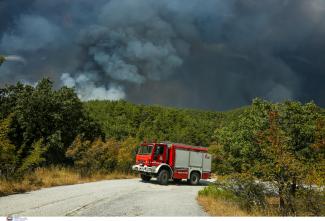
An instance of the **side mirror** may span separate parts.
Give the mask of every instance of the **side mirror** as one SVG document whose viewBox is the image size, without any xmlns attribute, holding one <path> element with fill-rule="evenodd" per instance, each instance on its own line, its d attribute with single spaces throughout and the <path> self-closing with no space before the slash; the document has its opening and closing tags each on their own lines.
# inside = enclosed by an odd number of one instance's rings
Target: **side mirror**
<svg viewBox="0 0 325 221">
<path fill-rule="evenodd" d="M 158 153 L 156 152 L 154 152 L 154 156 L 153 159 L 156 160 L 157 160 L 158 156 Z"/>
</svg>

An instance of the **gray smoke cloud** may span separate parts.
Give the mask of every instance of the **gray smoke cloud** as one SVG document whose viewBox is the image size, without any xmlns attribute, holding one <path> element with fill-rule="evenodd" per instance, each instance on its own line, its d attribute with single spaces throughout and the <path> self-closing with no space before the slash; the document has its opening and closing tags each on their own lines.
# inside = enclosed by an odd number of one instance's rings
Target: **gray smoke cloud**
<svg viewBox="0 0 325 221">
<path fill-rule="evenodd" d="M 103 86 L 97 86 L 95 85 L 93 80 L 87 77 L 92 75 L 90 74 L 88 75 L 84 73 L 76 75 L 79 76 L 74 78 L 68 73 L 64 73 L 60 76 L 63 83 L 64 81 L 65 86 L 72 87 L 76 88 L 78 94 L 81 99 L 86 101 L 91 100 L 95 98 L 101 100 L 107 99 L 114 100 L 124 99 L 125 98 L 125 94 L 123 88 L 119 86 L 113 85 L 107 87 Z M 109 88 L 108 90 L 105 88 Z"/>
<path fill-rule="evenodd" d="M 176 0 L 99 0 L 92 2 L 85 0 L 70 1 L 66 0 L 14 0 L 0 2 L 0 54 L 18 54 L 26 59 L 26 64 L 4 63 L 0 69 L 0 84 L 13 83 L 18 80 L 26 82 L 35 82 L 45 76 L 51 77 L 59 86 L 64 85 L 75 88 L 80 98 L 84 100 L 99 99 L 125 99 L 138 103 L 152 103 L 176 106 L 223 110 L 249 104 L 252 98 L 258 96 L 274 101 L 297 99 L 302 101 L 315 100 L 320 106 L 325 106 L 325 90 L 323 85 L 325 81 L 325 41 L 325 1 L 319 0 L 249 0 L 245 1 L 237 0 L 190 0 L 186 1 Z"/>
<path fill-rule="evenodd" d="M 16 23 L 15 26 L 15 33 L 4 33 L 2 37 L 1 48 L 6 51 L 35 51 L 41 49 L 45 47 L 52 47 L 51 43 L 55 41 L 60 41 L 60 29 L 55 25 L 51 23 L 46 19 L 42 17 L 33 15 L 22 15 Z"/>
</svg>

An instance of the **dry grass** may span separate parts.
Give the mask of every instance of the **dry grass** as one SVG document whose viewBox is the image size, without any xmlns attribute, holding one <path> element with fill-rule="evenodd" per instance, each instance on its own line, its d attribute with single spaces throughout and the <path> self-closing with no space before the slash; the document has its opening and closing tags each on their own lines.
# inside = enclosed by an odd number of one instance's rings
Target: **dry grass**
<svg viewBox="0 0 325 221">
<path fill-rule="evenodd" d="M 63 168 L 53 167 L 51 168 L 39 168 L 35 170 L 34 174 L 27 176 L 27 179 L 31 180 L 33 180 L 34 175 L 38 180 L 39 178 L 40 186 L 43 187 L 47 187 L 63 185 L 75 184 L 79 183 L 83 181 L 78 173 L 70 169 L 66 168 Z"/>
<path fill-rule="evenodd" d="M 19 182 L 14 182 L 10 181 L 0 180 L 0 196 L 3 196 L 17 193 L 21 193 L 27 191 L 33 190 L 33 187 L 25 182 L 25 180 L 22 180 L 24 181 L 17 183 Z"/>
<path fill-rule="evenodd" d="M 234 203 L 221 200 L 208 196 L 198 196 L 197 199 L 199 203 L 204 209 L 207 213 L 213 216 L 252 216 L 246 212 L 242 210 L 236 205 Z"/>
<path fill-rule="evenodd" d="M 218 175 L 214 173 L 212 173 L 211 176 L 211 178 L 216 180 L 219 181 L 226 181 L 227 180 L 229 176 L 223 175 Z"/>
<path fill-rule="evenodd" d="M 197 199 L 199 203 L 204 209 L 207 213 L 213 216 L 231 216 L 235 217 L 239 216 L 243 217 L 248 216 L 279 216 L 276 209 L 278 206 L 278 198 L 276 197 L 271 197 L 267 199 L 268 203 L 270 203 L 272 208 L 270 208 L 267 210 L 260 211 L 254 210 L 256 211 L 248 212 L 243 210 L 237 205 L 235 203 L 220 199 L 217 199 L 210 196 L 198 195 Z"/>
<path fill-rule="evenodd" d="M 108 174 L 104 174 L 100 173 L 93 174 L 89 177 L 81 177 L 79 173 L 72 169 L 61 167 L 53 167 L 49 168 L 40 168 L 36 169 L 33 173 L 25 176 L 20 182 L 16 181 L 12 181 L 0 180 L 0 196 L 2 196 L 29 191 L 36 190 L 42 188 L 55 186 L 76 184 L 81 183 L 92 182 L 101 180 L 122 179 L 134 178 L 136 175 L 122 173 L 118 172 L 113 172 Z"/>
</svg>

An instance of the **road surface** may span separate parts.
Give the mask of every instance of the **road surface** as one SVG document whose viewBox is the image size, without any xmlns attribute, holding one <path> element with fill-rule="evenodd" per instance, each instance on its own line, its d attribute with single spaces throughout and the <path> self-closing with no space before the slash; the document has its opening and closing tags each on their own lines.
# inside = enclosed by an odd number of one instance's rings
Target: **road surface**
<svg viewBox="0 0 325 221">
<path fill-rule="evenodd" d="M 0 216 L 14 215 L 23 216 L 205 216 L 207 215 L 197 203 L 196 198 L 198 191 L 209 183 L 206 181 L 201 181 L 201 185 L 197 186 L 193 186 L 182 183 L 178 185 L 171 183 L 167 186 L 158 185 L 155 180 L 145 183 L 137 179 L 126 179 L 124 180 L 115 180 L 103 181 L 81 184 L 47 188 L 22 194 L 18 194 L 4 197 L 0 197 Z"/>
</svg>

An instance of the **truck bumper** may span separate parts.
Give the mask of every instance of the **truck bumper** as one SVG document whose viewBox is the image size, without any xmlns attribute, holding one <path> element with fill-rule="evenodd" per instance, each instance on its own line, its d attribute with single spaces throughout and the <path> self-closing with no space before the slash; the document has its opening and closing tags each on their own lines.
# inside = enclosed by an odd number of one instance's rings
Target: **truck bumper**
<svg viewBox="0 0 325 221">
<path fill-rule="evenodd" d="M 142 173 L 150 173 L 155 174 L 156 172 L 156 167 L 151 167 L 139 165 L 133 165 L 132 168 L 132 170 Z"/>
</svg>

